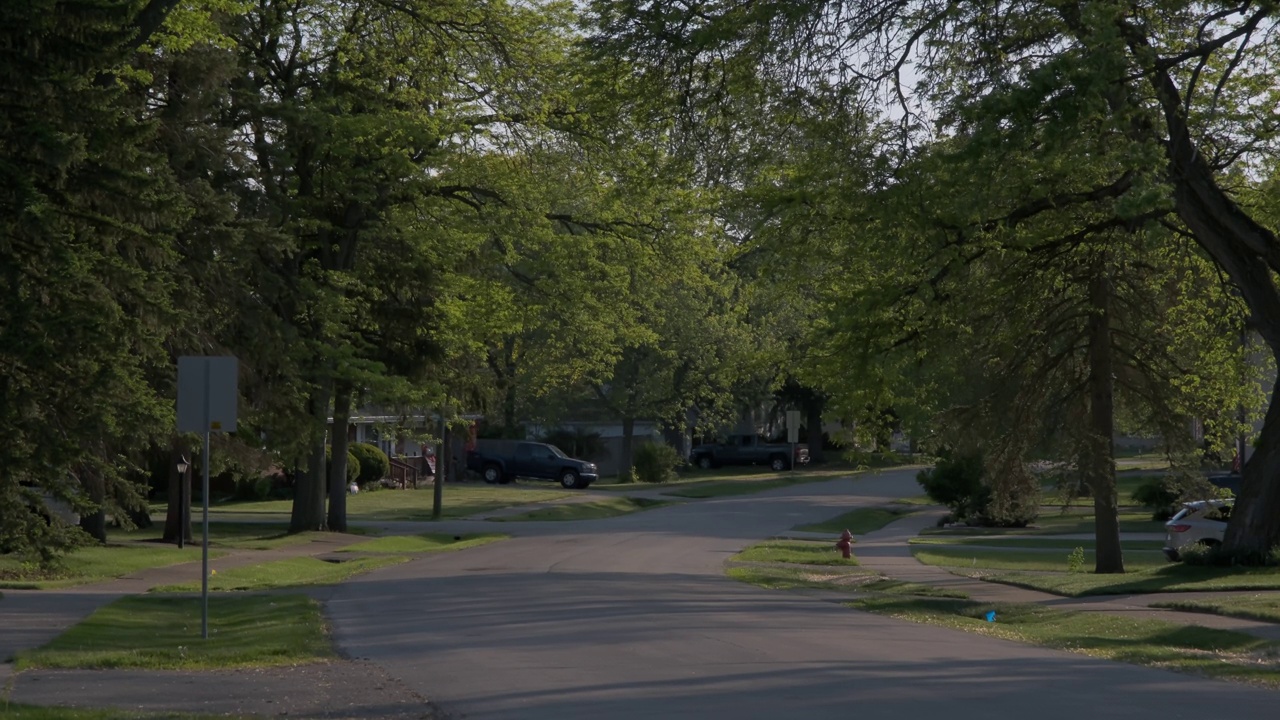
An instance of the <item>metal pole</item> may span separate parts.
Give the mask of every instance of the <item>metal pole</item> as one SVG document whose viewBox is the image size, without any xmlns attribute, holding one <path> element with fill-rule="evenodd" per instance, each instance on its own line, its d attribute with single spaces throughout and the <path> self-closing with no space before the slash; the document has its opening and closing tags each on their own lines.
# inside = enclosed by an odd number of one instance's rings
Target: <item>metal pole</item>
<svg viewBox="0 0 1280 720">
<path fill-rule="evenodd" d="M 202 611 L 201 626 L 203 639 L 208 639 L 208 580 L 209 576 L 208 559 L 209 533 L 209 496 L 210 474 L 210 434 L 207 430 L 204 434 L 203 477 L 202 488 L 203 522 L 202 565 Z"/>
<path fill-rule="evenodd" d="M 186 506 L 185 487 L 187 482 L 190 465 L 184 462 L 184 466 L 179 475 L 178 499 L 179 503 L 179 526 L 178 530 L 179 534 L 177 543 L 178 549 L 183 549 L 185 546 L 186 522 L 187 518 L 186 511 Z"/>
<path fill-rule="evenodd" d="M 204 396 L 204 441 L 202 499 L 202 572 L 201 619 L 202 639 L 208 639 L 208 579 L 209 575 L 208 560 L 209 532 L 209 484 L 211 459 L 210 442 L 210 407 L 212 391 L 211 387 L 212 381 L 211 374 L 206 366 Z"/>
<path fill-rule="evenodd" d="M 438 410 L 438 428 L 441 438 L 441 443 L 437 446 L 435 475 L 433 486 L 433 500 L 432 519 L 439 520 L 442 514 L 442 498 L 444 469 L 444 456 L 445 452 L 444 441 L 445 434 L 444 429 L 443 412 Z"/>
</svg>

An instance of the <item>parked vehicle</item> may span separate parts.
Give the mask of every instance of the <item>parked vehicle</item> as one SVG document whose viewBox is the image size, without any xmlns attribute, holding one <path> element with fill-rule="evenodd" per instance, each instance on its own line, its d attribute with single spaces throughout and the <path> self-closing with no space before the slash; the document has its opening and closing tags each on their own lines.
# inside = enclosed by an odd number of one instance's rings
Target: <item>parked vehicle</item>
<svg viewBox="0 0 1280 720">
<path fill-rule="evenodd" d="M 1209 547 L 1221 544 L 1233 505 L 1233 499 L 1214 499 L 1189 502 L 1165 524 L 1167 536 L 1163 552 L 1170 561 L 1178 561 L 1182 551 L 1189 547 L 1197 545 Z"/>
<path fill-rule="evenodd" d="M 569 457 L 554 445 L 527 441 L 482 439 L 477 441 L 476 448 L 467 452 L 466 465 L 468 469 L 479 473 L 486 483 L 509 483 L 518 477 L 556 480 L 566 489 L 585 488 L 598 479 L 597 467 L 593 463 Z"/>
<path fill-rule="evenodd" d="M 689 462 L 699 467 L 708 469 L 724 465 L 742 465 L 767 464 L 776 472 L 809 463 L 809 451 L 807 445 L 801 444 L 792 445 L 787 443 L 768 443 L 758 436 L 749 434 L 727 436 L 724 442 L 702 444 L 692 449 Z"/>
</svg>

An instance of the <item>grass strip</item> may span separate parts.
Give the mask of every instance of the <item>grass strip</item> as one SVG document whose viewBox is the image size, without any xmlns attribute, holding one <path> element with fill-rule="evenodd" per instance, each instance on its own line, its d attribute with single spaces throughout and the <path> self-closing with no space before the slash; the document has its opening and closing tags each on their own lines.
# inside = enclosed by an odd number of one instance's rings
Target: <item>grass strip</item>
<svg viewBox="0 0 1280 720">
<path fill-rule="evenodd" d="M 213 716 L 166 712 L 151 713 L 109 709 L 105 710 L 12 704 L 0 700 L 0 718 L 7 720 L 227 720 L 227 716 L 219 715 Z"/>
<path fill-rule="evenodd" d="M 1046 549 L 1006 549 L 983 546 L 964 546 L 960 547 L 917 545 L 912 545 L 909 550 L 918 561 L 925 564 L 967 570 L 995 570 L 1012 571 L 1067 572 L 1071 569 L 1068 559 L 1073 547 L 1062 547 L 1059 552 Z M 1124 556 L 1126 567 L 1132 570 L 1147 570 L 1167 567 L 1169 563 L 1158 550 L 1125 552 Z M 1083 569 L 1094 568 L 1095 560 L 1093 550 L 1084 553 Z M 1086 573 L 1078 572 L 1072 575 L 1081 575 Z"/>
<path fill-rule="evenodd" d="M 729 559 L 738 562 L 775 563 L 784 563 L 810 565 L 848 566 L 857 566 L 857 557 L 843 558 L 832 542 L 805 540 L 769 540 L 750 546 Z"/>
<path fill-rule="evenodd" d="M 872 571 L 861 568 L 843 568 L 772 565 L 743 565 L 727 568 L 726 573 L 730 578 L 768 589 L 787 590 L 805 589 L 838 590 L 860 593 L 879 593 L 967 599 L 967 595 L 962 592 L 942 589 L 926 585 L 895 580 L 881 576 Z"/>
<path fill-rule="evenodd" d="M 303 595 L 210 596 L 209 600 L 209 639 L 200 638 L 201 611 L 199 597 L 138 596 L 122 598 L 102 608 L 43 647 L 18 653 L 15 669 L 62 668 L 211 669 L 295 664 L 332 659 L 335 655 L 326 632 L 319 604 Z"/>
<path fill-rule="evenodd" d="M 743 495 L 756 493 L 774 489 L 813 482 L 829 480 L 841 475 L 808 473 L 775 477 L 770 479 L 714 482 L 689 486 L 664 493 L 665 495 L 697 499 Z"/>
<path fill-rule="evenodd" d="M 444 488 L 442 518 L 461 518 L 523 504 L 551 501 L 572 496 L 573 492 L 556 490 L 528 488 L 521 486 L 500 486 L 451 484 Z M 425 487 L 420 489 L 380 490 L 361 493 L 347 497 L 348 522 L 354 523 L 373 521 L 432 521 L 433 488 Z M 292 500 L 227 503 L 210 508 L 212 513 L 228 516 L 238 515 L 255 516 L 288 516 L 292 508 Z"/>
<path fill-rule="evenodd" d="M 957 535 L 961 536 L 986 535 L 1046 535 L 1093 534 L 1095 530 L 1094 515 L 1080 511 L 1069 511 L 1065 513 L 1056 513 L 1040 516 L 1032 526 L 1024 528 L 964 527 L 938 528 L 928 528 L 922 531 L 922 535 Z M 1138 512 L 1126 512 L 1119 515 L 1120 532 L 1164 533 L 1164 522 L 1150 520 L 1150 513 Z"/>
<path fill-rule="evenodd" d="M 1273 594 L 1257 594 L 1239 597 L 1227 597 L 1210 600 L 1175 600 L 1152 603 L 1150 607 L 1155 607 L 1194 612 L 1198 612 L 1267 622 L 1280 623 L 1280 596 Z"/>
<path fill-rule="evenodd" d="M 564 521 L 598 519 L 613 517 L 670 504 L 666 501 L 644 498 L 622 497 L 610 497 L 597 500 L 562 504 L 537 509 L 520 514 L 489 518 L 489 520 L 499 522 L 540 521 Z"/>
<path fill-rule="evenodd" d="M 1123 662 L 1156 667 L 1222 679 L 1280 687 L 1280 644 L 1240 633 L 1193 626 L 1185 626 L 1159 620 L 1118 617 L 1100 613 L 1057 610 L 1038 605 L 977 603 L 970 601 L 882 596 L 847 602 L 848 607 L 874 613 Z M 995 622 L 985 621 L 986 612 L 995 611 Z"/>
<path fill-rule="evenodd" d="M 58 568 L 42 569 L 17 557 L 0 556 L 0 588 L 21 589 L 52 589 L 115 579 L 148 568 L 163 567 L 200 560 L 200 547 L 191 545 L 179 550 L 176 545 L 114 544 L 80 548 L 66 555 Z M 223 556 L 226 552 L 210 551 L 210 558 Z"/>
<path fill-rule="evenodd" d="M 1077 546 L 1090 551 L 1095 549 L 1095 539 L 1066 539 L 1027 537 L 978 536 L 974 537 L 929 535 L 912 538 L 907 543 L 914 545 L 949 546 L 983 546 L 992 548 L 1031 549 L 1049 549 L 1070 552 Z M 1160 550 L 1164 545 L 1164 541 L 1154 540 L 1122 540 L 1122 548 L 1125 552 L 1134 551 Z"/>
<path fill-rule="evenodd" d="M 261 591 L 281 588 L 335 584 L 354 576 L 383 567 L 408 561 L 409 557 L 397 555 L 381 555 L 368 557 L 354 557 L 337 561 L 328 561 L 314 557 L 296 557 L 247 566 L 231 568 L 219 572 L 214 569 L 209 580 L 209 591 Z M 153 592 L 169 593 L 176 592 L 197 592 L 201 589 L 199 581 L 153 588 Z"/>
<path fill-rule="evenodd" d="M 796 526 L 792 529 L 799 531 L 829 533 L 838 534 L 847 528 L 853 535 L 861 535 L 880 529 L 897 519 L 912 514 L 912 510 L 885 508 L 858 508 L 822 522 Z"/>
<path fill-rule="evenodd" d="M 425 533 L 417 535 L 384 536 L 342 548 L 338 552 L 378 553 L 393 554 L 411 554 L 459 550 L 483 545 L 510 538 L 508 535 L 494 533 L 459 535 L 452 535 L 437 533 Z"/>
<path fill-rule="evenodd" d="M 1043 573 L 1021 572 L 987 575 L 982 580 L 1004 583 L 1070 597 L 1168 592 L 1272 590 L 1280 589 L 1280 568 L 1223 568 L 1167 564 L 1162 568 L 1138 570 L 1116 575 L 1099 575 L 1091 573 Z"/>
</svg>

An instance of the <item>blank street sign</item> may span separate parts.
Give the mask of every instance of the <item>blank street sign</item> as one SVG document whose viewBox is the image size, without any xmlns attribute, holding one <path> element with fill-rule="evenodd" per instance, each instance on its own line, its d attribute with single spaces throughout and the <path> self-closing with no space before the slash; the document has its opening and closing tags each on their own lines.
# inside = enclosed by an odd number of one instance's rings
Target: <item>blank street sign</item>
<svg viewBox="0 0 1280 720">
<path fill-rule="evenodd" d="M 237 420 L 238 378 L 238 359 L 232 356 L 203 357 L 199 356 L 183 356 L 178 359 L 177 432 L 235 432 Z"/>
</svg>

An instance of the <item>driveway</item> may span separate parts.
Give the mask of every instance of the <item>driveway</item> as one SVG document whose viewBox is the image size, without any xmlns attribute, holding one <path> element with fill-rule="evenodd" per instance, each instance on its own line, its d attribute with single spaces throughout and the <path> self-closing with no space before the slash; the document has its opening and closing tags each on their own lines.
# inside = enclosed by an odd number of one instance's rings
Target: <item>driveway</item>
<svg viewBox="0 0 1280 720">
<path fill-rule="evenodd" d="M 505 525 L 520 538 L 458 553 L 441 554 L 386 569 L 324 591 L 339 646 L 351 656 L 372 661 L 455 716 L 478 720 L 600 718 L 860 719 L 1033 717 L 1037 719 L 1221 717 L 1227 707 L 1234 718 L 1274 718 L 1277 693 L 1064 653 L 852 611 L 829 602 L 745 585 L 723 577 L 723 561 L 746 545 L 804 522 L 821 520 L 851 508 L 918 493 L 913 471 L 896 471 L 851 479 L 795 486 L 753 496 L 705 500 L 602 521 Z M 449 530 L 471 529 L 472 523 L 447 523 Z"/>
</svg>

